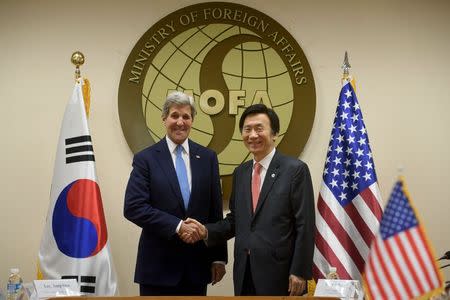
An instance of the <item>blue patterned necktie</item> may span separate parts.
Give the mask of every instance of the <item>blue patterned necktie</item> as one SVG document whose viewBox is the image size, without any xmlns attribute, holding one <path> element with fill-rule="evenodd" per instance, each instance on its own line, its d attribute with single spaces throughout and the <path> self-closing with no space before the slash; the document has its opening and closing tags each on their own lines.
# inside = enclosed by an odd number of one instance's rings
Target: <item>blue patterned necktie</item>
<svg viewBox="0 0 450 300">
<path fill-rule="evenodd" d="M 176 148 L 176 172 L 182 195 L 184 201 L 185 209 L 187 210 L 189 202 L 190 194 L 190 190 L 187 173 L 186 166 L 182 156 L 183 147 L 179 144 Z"/>
</svg>

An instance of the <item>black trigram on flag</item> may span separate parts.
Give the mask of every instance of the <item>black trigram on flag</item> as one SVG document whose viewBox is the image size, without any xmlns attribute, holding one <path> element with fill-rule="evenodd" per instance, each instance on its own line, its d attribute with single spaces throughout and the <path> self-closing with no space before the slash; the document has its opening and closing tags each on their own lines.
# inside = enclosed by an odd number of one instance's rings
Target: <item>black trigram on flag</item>
<svg viewBox="0 0 450 300">
<path fill-rule="evenodd" d="M 91 136 L 87 135 L 83 135 L 85 136 L 81 136 L 65 139 L 66 153 L 66 164 L 84 161 L 95 161 L 91 139 Z"/>
</svg>

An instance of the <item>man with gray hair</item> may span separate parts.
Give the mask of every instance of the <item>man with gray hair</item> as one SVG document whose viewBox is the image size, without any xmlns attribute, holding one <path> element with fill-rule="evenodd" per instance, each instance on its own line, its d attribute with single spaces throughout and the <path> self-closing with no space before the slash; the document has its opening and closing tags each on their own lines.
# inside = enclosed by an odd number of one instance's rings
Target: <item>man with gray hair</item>
<svg viewBox="0 0 450 300">
<path fill-rule="evenodd" d="M 174 92 L 168 95 L 162 110 L 162 120 L 166 129 L 166 136 L 156 143 L 134 155 L 133 166 L 125 193 L 124 216 L 130 221 L 142 228 L 138 249 L 134 281 L 140 285 L 140 296 L 164 296 L 205 295 L 208 282 L 214 284 L 222 279 L 225 273 L 225 264 L 227 260 L 226 243 L 213 248 L 207 248 L 203 241 L 192 244 L 186 244 L 179 238 L 183 234 L 198 234 L 192 227 L 184 222 L 188 217 L 196 219 L 203 223 L 213 223 L 223 218 L 220 181 L 217 155 L 211 150 L 188 139 L 196 111 L 193 98 L 181 92 Z"/>
</svg>

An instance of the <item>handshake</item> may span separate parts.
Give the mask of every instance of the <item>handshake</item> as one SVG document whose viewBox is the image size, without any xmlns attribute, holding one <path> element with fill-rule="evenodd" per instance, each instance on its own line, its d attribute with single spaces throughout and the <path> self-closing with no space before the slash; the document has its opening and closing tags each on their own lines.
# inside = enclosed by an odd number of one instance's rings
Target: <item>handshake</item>
<svg viewBox="0 0 450 300">
<path fill-rule="evenodd" d="M 196 220 L 195 219 L 187 218 L 186 220 L 182 221 L 178 234 L 181 239 L 186 243 L 192 244 L 200 240 L 203 240 L 207 238 L 207 230 L 205 226 Z"/>
</svg>

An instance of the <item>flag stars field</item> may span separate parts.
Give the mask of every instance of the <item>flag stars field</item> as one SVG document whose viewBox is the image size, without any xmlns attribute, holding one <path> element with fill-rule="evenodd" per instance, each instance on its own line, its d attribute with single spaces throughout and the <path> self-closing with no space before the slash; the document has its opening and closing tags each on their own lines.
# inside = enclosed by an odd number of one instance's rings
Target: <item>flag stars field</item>
<svg viewBox="0 0 450 300">
<path fill-rule="evenodd" d="M 345 172 L 346 169 L 351 172 L 353 179 L 359 179 L 364 173 L 364 178 L 367 183 L 372 183 L 377 180 L 373 173 L 373 162 L 368 154 L 371 153 L 368 143 L 365 127 L 362 121 L 362 117 L 358 103 L 351 104 L 350 100 L 355 100 L 353 94 L 348 88 L 341 99 L 335 115 L 334 124 L 340 124 L 338 128 L 334 125 L 325 166 L 328 170 L 323 172 L 325 176 L 331 174 L 335 177 L 345 176 L 345 179 L 350 173 Z M 336 190 L 335 196 L 339 198 L 338 186 L 329 184 L 333 194 Z M 353 160 L 348 158 L 355 152 L 357 159 Z M 357 141 L 358 147 L 354 142 Z M 345 185 L 341 188 L 346 189 Z M 363 185 L 361 188 L 368 187 Z M 341 161 L 345 161 L 343 165 Z M 342 180 L 337 181 L 342 182 Z"/>
</svg>

